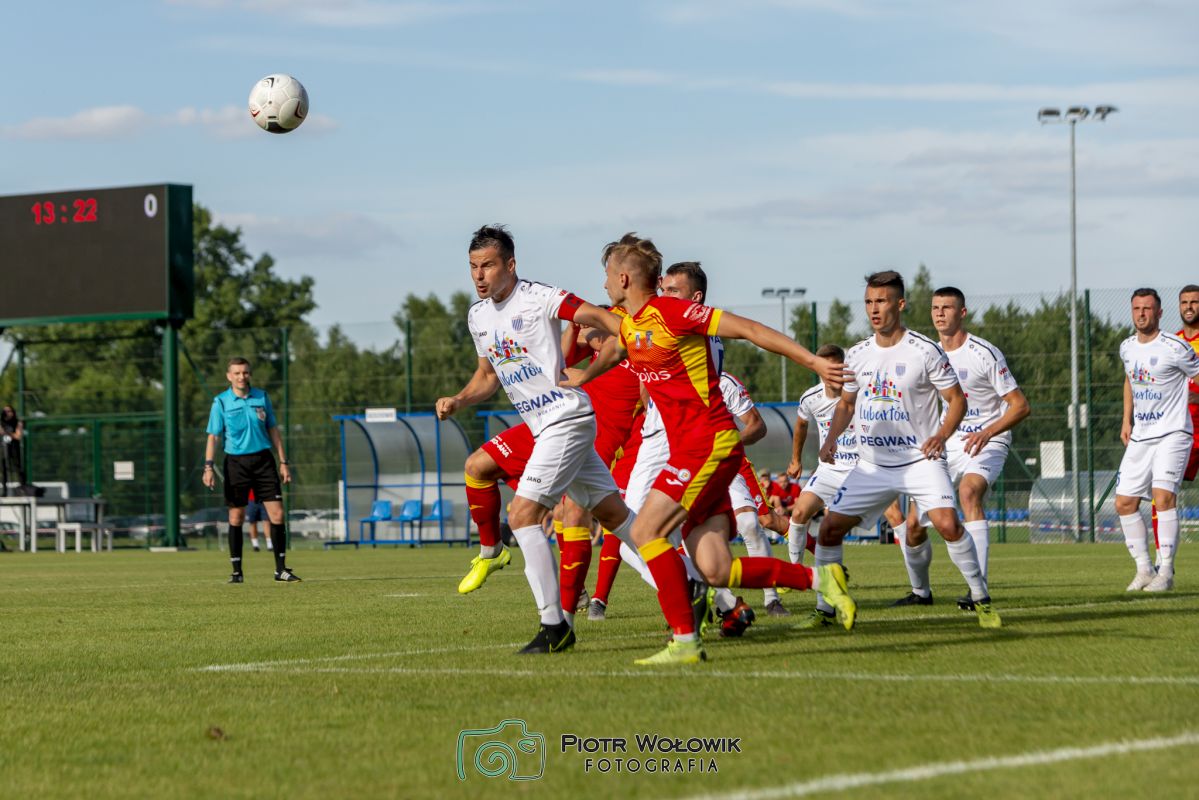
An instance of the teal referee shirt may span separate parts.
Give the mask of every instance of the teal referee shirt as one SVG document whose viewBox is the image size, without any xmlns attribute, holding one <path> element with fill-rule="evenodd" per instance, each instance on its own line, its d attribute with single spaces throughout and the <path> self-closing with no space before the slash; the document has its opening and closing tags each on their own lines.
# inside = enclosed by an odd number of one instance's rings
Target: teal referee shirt
<svg viewBox="0 0 1199 800">
<path fill-rule="evenodd" d="M 272 449 L 268 433 L 270 428 L 276 427 L 276 420 L 270 400 L 265 391 L 252 387 L 247 397 L 240 397 L 229 388 L 214 398 L 207 428 L 208 435 L 224 436 L 224 452 L 229 455 L 244 455 Z"/>
</svg>

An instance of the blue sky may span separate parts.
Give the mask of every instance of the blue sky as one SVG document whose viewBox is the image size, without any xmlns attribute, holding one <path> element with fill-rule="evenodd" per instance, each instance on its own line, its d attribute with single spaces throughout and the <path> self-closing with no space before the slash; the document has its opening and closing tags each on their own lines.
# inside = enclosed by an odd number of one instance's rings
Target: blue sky
<svg viewBox="0 0 1199 800">
<path fill-rule="evenodd" d="M 567 286 L 594 300 L 602 296 L 598 256 L 604 243 L 632 229 L 655 238 L 668 260 L 701 259 L 712 274 L 713 303 L 758 303 L 762 286 L 806 286 L 809 299 L 856 298 L 868 270 L 928 264 L 936 281 L 983 294 L 1053 290 L 1068 286 L 1068 130 L 1035 122 L 1039 106 L 1114 104 L 1119 114 L 1078 128 L 1079 266 L 1081 286 L 1175 285 L 1199 279 L 1199 9 L 1194 2 L 1008 0 L 1004 3 L 747 0 L 740 2 L 387 2 L 376 0 L 147 0 L 8 4 L 0 31 L 0 194 L 170 181 L 194 184 L 196 198 L 226 223 L 241 227 L 252 252 L 271 251 L 286 276 L 311 275 L 317 280 L 318 323 L 388 320 L 405 294 L 469 290 L 465 248 L 471 231 L 483 222 L 504 221 L 515 231 L 521 274 Z M 245 111 L 246 96 L 259 76 L 289 72 L 307 85 L 313 114 L 299 131 L 278 137 L 258 131 Z"/>
</svg>

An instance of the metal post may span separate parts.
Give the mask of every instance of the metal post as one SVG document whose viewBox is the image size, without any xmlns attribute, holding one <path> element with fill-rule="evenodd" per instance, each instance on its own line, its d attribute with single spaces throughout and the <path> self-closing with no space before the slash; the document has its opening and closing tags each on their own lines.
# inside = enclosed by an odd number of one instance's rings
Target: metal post
<svg viewBox="0 0 1199 800">
<path fill-rule="evenodd" d="M 819 327 L 817 315 L 817 303 L 813 301 L 810 308 L 811 322 L 811 341 L 810 348 L 813 353 L 819 348 Z"/>
<path fill-rule="evenodd" d="M 413 359 L 412 336 L 412 325 L 411 318 L 407 318 L 405 322 L 406 377 L 406 413 L 411 414 L 412 412 L 413 388 L 414 384 L 413 379 Z"/>
<path fill-rule="evenodd" d="M 280 330 L 281 370 L 283 413 L 283 423 L 282 438 L 286 452 L 290 458 L 294 457 L 291 444 L 289 363 L 290 365 L 289 329 L 283 326 Z M 290 490 L 285 490 L 283 494 L 286 546 L 290 551 L 290 525 L 285 524 L 290 520 L 291 500 Z"/>
<path fill-rule="evenodd" d="M 997 539 L 997 543 L 1006 543 L 1007 525 L 1007 514 L 1006 491 L 1005 479 L 1001 470 L 998 481 L 999 529 Z"/>
<path fill-rule="evenodd" d="M 164 399 L 164 468 L 165 476 L 164 495 L 164 535 L 166 546 L 177 548 L 180 544 L 179 495 L 179 420 L 178 397 L 178 363 L 177 332 L 172 321 L 168 321 L 163 327 Z"/>
<path fill-rule="evenodd" d="M 787 366 L 788 358 L 785 356 L 781 356 L 781 402 L 787 402 Z M 780 330 L 788 334 L 786 322 L 786 295 L 780 293 L 780 319 L 781 321 Z"/>
<path fill-rule="evenodd" d="M 27 420 L 26 391 L 25 350 L 25 344 L 22 340 L 16 343 L 18 368 L 17 375 L 17 409 L 19 420 Z M 31 472 L 30 465 L 32 449 L 29 444 L 30 432 L 30 426 L 26 424 L 19 446 L 21 453 L 21 460 L 23 475 L 17 476 L 19 482 L 26 484 L 31 483 Z"/>
<path fill-rule="evenodd" d="M 1079 405 L 1078 301 L 1077 296 L 1076 196 L 1075 132 L 1076 121 L 1070 120 L 1070 243 L 1071 265 L 1070 292 L 1070 347 L 1071 369 L 1071 404 L 1074 423 L 1071 428 L 1071 466 L 1074 487 L 1073 524 L 1075 540 L 1081 542 L 1081 478 L 1078 431 L 1080 422 Z"/>
<path fill-rule="evenodd" d="M 96 418 L 92 425 L 92 496 L 101 496 L 101 484 L 103 475 L 102 458 L 102 421 Z"/>
<path fill-rule="evenodd" d="M 1084 293 L 1084 322 L 1085 368 L 1087 420 L 1087 460 L 1088 484 L 1087 507 L 1089 511 L 1089 541 L 1093 543 L 1096 539 L 1096 509 L 1094 503 L 1095 493 L 1094 444 L 1094 420 L 1090 418 L 1095 415 L 1093 396 L 1092 343 L 1090 292 L 1088 288 Z"/>
</svg>

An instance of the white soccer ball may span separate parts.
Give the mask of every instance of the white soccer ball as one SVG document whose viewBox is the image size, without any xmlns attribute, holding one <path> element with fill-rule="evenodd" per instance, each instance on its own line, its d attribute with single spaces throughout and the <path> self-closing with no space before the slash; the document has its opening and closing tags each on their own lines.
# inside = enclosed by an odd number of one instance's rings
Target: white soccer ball
<svg viewBox="0 0 1199 800">
<path fill-rule="evenodd" d="M 307 116 L 309 103 L 307 92 L 302 84 L 294 77 L 284 74 L 273 74 L 265 77 L 256 83 L 250 94 L 248 104 L 251 117 L 258 126 L 271 133 L 286 133 L 299 127 Z"/>
</svg>

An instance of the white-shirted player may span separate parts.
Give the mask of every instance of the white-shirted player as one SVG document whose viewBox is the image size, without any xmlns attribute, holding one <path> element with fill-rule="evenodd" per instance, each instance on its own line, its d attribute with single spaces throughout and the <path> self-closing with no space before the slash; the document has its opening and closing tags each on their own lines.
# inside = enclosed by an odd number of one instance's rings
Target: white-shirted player
<svg viewBox="0 0 1199 800">
<path fill-rule="evenodd" d="M 1001 351 L 988 341 L 968 332 L 964 326 L 967 310 L 963 293 L 955 287 L 944 287 L 934 291 L 931 308 L 932 323 L 939 335 L 941 345 L 967 398 L 967 411 L 956 431 L 945 444 L 950 476 L 956 487 L 967 533 L 973 539 L 983 577 L 988 580 L 989 528 L 983 502 L 987 492 L 1001 474 L 1012 440 L 1011 429 L 1031 413 L 1028 402 L 1013 376 Z M 911 591 L 892 605 L 931 605 L 933 601 L 929 579 L 932 547 L 924 528 L 911 526 L 905 523 L 894 526 L 912 585 Z M 973 598 L 968 594 L 957 599 L 959 608 L 973 610 Z"/>
<path fill-rule="evenodd" d="M 788 532 L 788 548 L 790 560 L 794 563 L 802 563 L 809 536 L 808 531 L 811 520 L 827 506 L 857 462 L 858 457 L 855 427 L 852 421 L 839 437 L 833 463 L 818 462 L 796 501 L 790 520 Z M 792 444 L 792 457 L 786 472 L 789 477 L 799 478 L 803 472 L 802 451 L 810 425 L 816 424 L 819 448 L 823 448 L 842 389 L 828 387 L 822 381 L 801 395 L 797 411 L 797 421 Z M 845 352 L 839 345 L 824 344 L 816 351 L 817 355 L 838 363 L 845 363 Z"/>
<path fill-rule="evenodd" d="M 843 538 L 856 524 L 872 523 L 899 494 L 909 495 L 946 540 L 950 556 L 969 586 L 981 627 L 1000 627 L 1000 616 L 993 610 L 972 538 L 966 535 L 957 517 L 952 486 L 944 456 L 945 443 L 966 414 L 966 399 L 946 355 L 934 341 L 901 325 L 901 313 L 905 306 L 903 278 L 894 270 L 868 276 L 864 304 L 874 334 L 847 351 L 846 362 L 855 379 L 845 384 L 821 452 L 821 461 L 834 463 L 838 438 L 853 419 L 856 424 L 859 460 L 835 494 L 820 529 L 815 564 L 841 563 Z M 821 597 L 817 606 L 828 622 L 833 609 Z M 938 396 L 949 406 L 939 422 Z"/>
<path fill-rule="evenodd" d="M 595 450 L 596 426 L 594 412 L 585 391 L 558 385 L 565 379 L 561 344 L 563 319 L 619 333 L 620 318 L 563 290 L 517 278 L 513 239 L 502 226 L 484 226 L 474 233 L 469 247 L 470 275 L 479 299 L 468 311 L 468 326 L 478 354 L 477 371 L 457 395 L 438 399 L 435 409 L 442 420 L 462 409 L 490 398 L 501 385 L 536 439 L 509 509 L 509 523 L 526 562 L 525 572 L 539 609 L 541 629 L 521 653 L 559 653 L 575 644 L 575 633 L 562 613 L 556 564 L 541 523 L 565 494 L 593 514 L 605 528 L 627 542 L 634 517 L 622 501 L 612 475 Z M 495 480 L 485 464 L 498 471 L 492 457 L 481 448 L 468 459 L 468 475 Z"/>
<path fill-rule="evenodd" d="M 1119 350 L 1125 373 L 1123 415 L 1121 438 L 1126 447 L 1117 476 L 1115 504 L 1128 549 L 1138 570 L 1127 591 L 1165 592 L 1173 588 L 1174 562 L 1179 536 L 1176 499 L 1193 441 L 1193 424 L 1187 407 L 1188 393 L 1187 379 L 1199 375 L 1199 357 L 1190 345 L 1175 335 L 1159 330 L 1162 311 L 1160 297 L 1154 289 L 1136 289 L 1131 298 L 1131 316 L 1136 333 L 1123 341 Z M 1152 498 L 1157 510 L 1160 567 L 1155 575 L 1148 552 L 1147 529 L 1138 509 L 1142 498 Z"/>
</svg>

